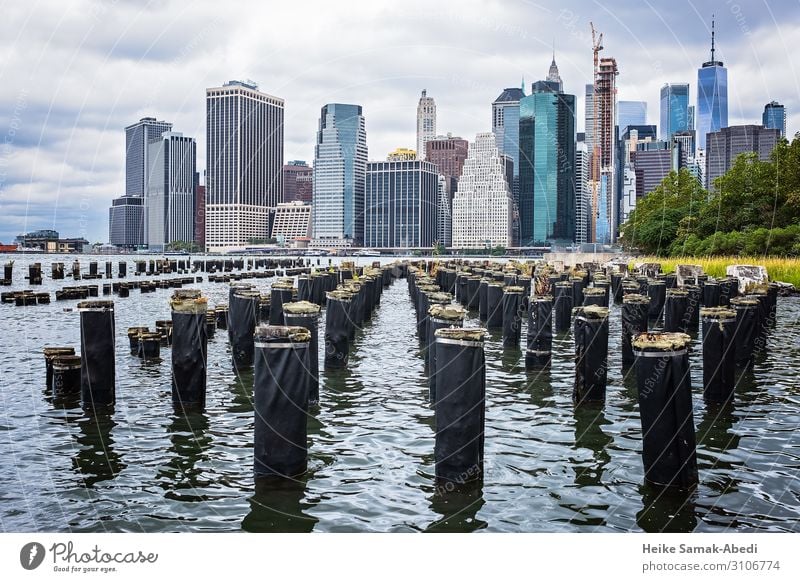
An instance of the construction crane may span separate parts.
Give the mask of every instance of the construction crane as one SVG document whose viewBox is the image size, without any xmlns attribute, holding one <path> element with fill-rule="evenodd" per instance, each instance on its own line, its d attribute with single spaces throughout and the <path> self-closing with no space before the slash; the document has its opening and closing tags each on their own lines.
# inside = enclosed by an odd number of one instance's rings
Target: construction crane
<svg viewBox="0 0 800 582">
<path fill-rule="evenodd" d="M 591 197 L 590 237 L 592 241 L 596 241 L 596 226 L 599 209 L 600 177 L 600 168 L 601 162 L 600 158 L 598 100 L 597 89 L 599 74 L 599 54 L 603 49 L 603 34 L 596 31 L 591 21 L 590 23 L 592 38 L 593 62 L 593 90 L 592 94 L 593 108 L 593 126 L 591 160 Z"/>
</svg>

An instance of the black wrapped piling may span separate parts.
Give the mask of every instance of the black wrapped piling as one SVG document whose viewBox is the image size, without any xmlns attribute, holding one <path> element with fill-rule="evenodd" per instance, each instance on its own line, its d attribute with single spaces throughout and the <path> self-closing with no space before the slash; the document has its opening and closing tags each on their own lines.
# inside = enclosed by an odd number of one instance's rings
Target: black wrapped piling
<svg viewBox="0 0 800 582">
<path fill-rule="evenodd" d="M 672 333 L 679 332 L 684 333 L 688 332 L 690 320 L 690 314 L 688 313 L 689 299 L 689 293 L 684 289 L 675 288 L 667 290 L 664 311 L 664 331 Z"/>
<path fill-rule="evenodd" d="M 343 368 L 347 366 L 349 351 L 349 329 L 352 325 L 349 313 L 353 295 L 349 292 L 341 290 L 327 292 L 327 300 L 325 330 L 325 368 Z"/>
<path fill-rule="evenodd" d="M 588 402 L 601 402 L 605 400 L 607 377 L 608 333 L 609 329 L 608 318 L 608 308 L 593 305 L 574 308 L 574 320 L 575 361 L 576 367 L 573 394 L 573 401 L 577 404 Z"/>
<path fill-rule="evenodd" d="M 325 273 L 312 273 L 310 280 L 310 296 L 309 301 L 320 305 L 324 305 L 326 288 L 327 283 Z"/>
<path fill-rule="evenodd" d="M 476 275 L 472 275 L 467 278 L 467 304 L 464 306 L 471 310 L 479 310 L 479 300 L 480 302 L 479 290 L 481 279 L 482 278 Z"/>
<path fill-rule="evenodd" d="M 81 398 L 84 406 L 91 409 L 115 404 L 115 322 L 113 301 L 100 300 L 79 302 L 77 307 L 80 315 L 81 349 L 82 356 L 81 377 Z"/>
<path fill-rule="evenodd" d="M 161 334 L 161 344 L 164 346 L 170 346 L 172 343 L 172 320 L 157 320 L 155 323 L 155 331 Z"/>
<path fill-rule="evenodd" d="M 172 313 L 172 343 L 171 356 L 173 405 L 177 408 L 201 409 L 205 407 L 207 374 L 207 343 L 208 339 L 206 323 L 207 299 L 201 296 L 200 290 L 175 290 L 170 302 Z"/>
<path fill-rule="evenodd" d="M 703 352 L 703 389 L 704 399 L 709 402 L 727 402 L 733 399 L 735 382 L 736 346 L 735 340 L 736 324 L 736 311 L 730 308 L 712 307 L 701 309 Z"/>
<path fill-rule="evenodd" d="M 719 280 L 718 283 L 720 291 L 719 306 L 729 306 L 732 299 L 738 296 L 738 279 L 730 277 L 726 277 Z"/>
<path fill-rule="evenodd" d="M 153 332 L 145 331 L 138 334 L 138 343 L 137 356 L 145 361 L 160 358 L 160 349 L 162 341 L 162 334 L 159 332 Z"/>
<path fill-rule="evenodd" d="M 583 292 L 584 288 L 584 278 L 575 276 L 569 279 L 572 286 L 572 307 L 583 305 L 584 301 L 584 296 Z"/>
<path fill-rule="evenodd" d="M 291 282 L 285 281 L 280 281 L 272 284 L 270 295 L 270 311 L 269 324 L 275 326 L 281 326 L 283 323 L 283 314 L 282 307 L 283 303 L 290 303 L 293 299 L 294 290 Z"/>
<path fill-rule="evenodd" d="M 503 286 L 501 282 L 493 281 L 488 284 L 487 289 L 487 316 L 486 320 L 488 329 L 497 329 L 502 328 L 503 322 L 502 300 L 503 296 Z"/>
<path fill-rule="evenodd" d="M 261 325 L 255 330 L 254 409 L 255 422 L 254 433 L 254 473 L 257 478 L 270 476 L 285 477 L 297 476 L 305 472 L 307 465 L 307 424 L 309 393 L 309 360 L 310 332 L 302 327 L 270 326 Z"/>
<path fill-rule="evenodd" d="M 548 366 L 551 360 L 553 329 L 552 322 L 553 300 L 552 296 L 536 296 L 531 299 L 528 316 L 527 345 L 525 361 L 527 369 L 534 369 Z"/>
<path fill-rule="evenodd" d="M 698 285 L 687 285 L 683 288 L 687 291 L 687 306 L 688 328 L 692 330 L 699 330 L 700 313 L 702 298 L 702 288 Z"/>
<path fill-rule="evenodd" d="M 720 285 L 716 280 L 710 279 L 705 282 L 703 289 L 703 300 L 702 302 L 705 307 L 720 307 Z"/>
<path fill-rule="evenodd" d="M 636 369 L 638 396 L 643 437 L 643 448 L 642 455 L 646 482 L 657 486 L 691 489 L 697 485 L 698 477 L 695 447 L 695 430 L 692 411 L 692 399 L 688 350 L 690 339 L 685 333 L 664 333 L 660 334 L 642 334 L 634 338 L 633 344 L 636 357 Z"/>
<path fill-rule="evenodd" d="M 479 319 L 482 321 L 486 321 L 488 312 L 488 286 L 491 281 L 491 279 L 485 277 L 480 280 L 478 293 L 479 299 Z"/>
<path fill-rule="evenodd" d="M 118 278 L 125 278 L 127 274 L 127 262 L 125 261 L 119 261 L 118 266 Z"/>
<path fill-rule="evenodd" d="M 599 287 L 590 287 L 583 290 L 584 299 L 583 302 L 583 306 L 588 306 L 607 307 L 608 292 L 605 288 Z"/>
<path fill-rule="evenodd" d="M 42 284 L 41 263 L 36 262 L 29 265 L 29 273 L 28 278 L 29 284 L 34 285 L 38 285 Z"/>
<path fill-rule="evenodd" d="M 524 288 L 520 286 L 513 285 L 504 288 L 502 308 L 503 310 L 503 346 L 506 348 L 518 348 L 520 344 L 522 321 L 523 300 Z"/>
<path fill-rule="evenodd" d="M 51 279 L 55 280 L 59 280 L 64 279 L 64 264 L 60 262 L 51 264 Z"/>
<path fill-rule="evenodd" d="M 81 392 L 81 356 L 73 354 L 60 354 L 53 357 L 52 362 L 52 384 L 53 396 L 55 400 L 70 398 L 79 396 Z"/>
<path fill-rule="evenodd" d="M 127 331 L 127 335 L 129 340 L 129 345 L 131 355 L 137 355 L 139 351 L 139 334 L 149 332 L 149 327 L 137 326 L 135 327 L 129 327 Z"/>
<path fill-rule="evenodd" d="M 312 301 L 311 286 L 311 280 L 309 275 L 299 275 L 297 281 L 297 296 L 299 301 Z"/>
<path fill-rule="evenodd" d="M 424 315 L 420 314 L 421 319 L 418 324 L 418 329 L 419 339 L 422 342 L 427 364 L 427 355 L 428 342 L 430 335 L 429 331 L 430 327 L 429 317 L 430 308 L 435 305 L 449 305 L 453 300 L 453 296 L 449 293 L 431 290 L 426 291 L 422 291 L 419 300 L 420 307 L 422 310 L 424 305 Z"/>
<path fill-rule="evenodd" d="M 623 273 L 611 273 L 611 292 L 614 303 L 618 304 L 622 302 L 622 285 Z M 580 305 L 579 303 L 575 305 Z"/>
<path fill-rule="evenodd" d="M 779 286 L 774 283 L 769 283 L 767 292 L 769 300 L 768 303 L 769 307 L 768 318 L 768 327 L 775 328 L 777 321 L 777 302 L 779 291 Z"/>
<path fill-rule="evenodd" d="M 427 343 L 426 360 L 428 374 L 429 394 L 429 399 L 431 404 L 436 403 L 436 373 L 437 365 L 435 344 L 436 332 L 440 329 L 454 327 L 463 327 L 463 323 L 466 316 L 466 310 L 462 307 L 456 304 L 434 304 L 429 309 L 428 339 Z"/>
<path fill-rule="evenodd" d="M 238 289 L 230 296 L 228 314 L 228 329 L 234 366 L 238 369 L 252 366 L 254 357 L 253 336 L 257 323 L 260 293 L 250 289 Z"/>
<path fill-rule="evenodd" d="M 285 303 L 283 306 L 285 327 L 302 327 L 308 329 L 310 333 L 309 346 L 309 369 L 307 374 L 309 383 L 308 394 L 310 404 L 316 404 L 319 400 L 319 363 L 318 348 L 320 305 L 306 301 Z"/>
<path fill-rule="evenodd" d="M 4 275 L 3 279 L 10 285 L 13 281 L 13 267 L 14 261 L 9 261 L 4 264 Z"/>
<path fill-rule="evenodd" d="M 271 295 L 260 295 L 259 299 L 258 308 L 257 324 L 270 324 L 271 302 Z"/>
<path fill-rule="evenodd" d="M 632 348 L 632 340 L 634 336 L 648 331 L 649 307 L 651 303 L 651 297 L 638 294 L 628 294 L 623 297 L 623 301 L 621 314 L 622 330 L 622 337 L 621 346 L 623 367 L 627 367 L 634 364 L 635 359 Z"/>
<path fill-rule="evenodd" d="M 647 296 L 650 298 L 648 318 L 658 321 L 660 320 L 665 307 L 667 290 L 666 283 L 665 281 L 657 279 L 649 279 L 647 286 Z"/>
<path fill-rule="evenodd" d="M 52 388 L 53 378 L 53 362 L 56 357 L 63 356 L 71 356 L 75 354 L 75 348 L 66 346 L 64 347 L 51 346 L 43 348 L 43 352 L 46 368 L 46 386 L 48 390 Z"/>
<path fill-rule="evenodd" d="M 557 333 L 563 333 L 570 329 L 573 304 L 573 283 L 560 281 L 554 285 L 554 294 L 555 328 Z"/>
<path fill-rule="evenodd" d="M 484 454 L 485 398 L 485 372 L 484 339 L 486 332 L 480 329 L 449 328 L 437 330 L 435 348 L 437 361 L 435 415 L 436 432 L 435 439 L 435 474 L 438 482 L 458 485 L 482 479 Z"/>
<path fill-rule="evenodd" d="M 352 341 L 355 337 L 355 332 L 362 328 L 365 318 L 365 293 L 363 290 L 363 285 L 360 281 L 353 279 L 349 279 L 343 284 L 343 288 L 352 294 L 352 298 L 349 305 L 350 310 L 349 315 L 350 319 L 349 332 L 349 339 Z M 435 286 L 429 285 L 421 285 L 417 287 L 418 293 L 418 302 L 425 299 L 421 296 L 424 295 L 423 290 L 435 290 Z"/>
<path fill-rule="evenodd" d="M 730 306 L 734 308 L 736 313 L 736 329 L 735 333 L 736 359 L 737 364 L 746 366 L 752 363 L 754 352 L 755 342 L 759 332 L 759 302 L 756 298 L 742 297 L 736 297 L 730 300 Z"/>
</svg>

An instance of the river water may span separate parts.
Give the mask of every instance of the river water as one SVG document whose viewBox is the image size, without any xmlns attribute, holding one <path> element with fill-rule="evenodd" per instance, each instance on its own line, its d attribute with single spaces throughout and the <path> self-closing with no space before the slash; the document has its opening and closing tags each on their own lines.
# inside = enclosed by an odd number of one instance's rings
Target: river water
<svg viewBox="0 0 800 582">
<path fill-rule="evenodd" d="M 88 416 L 79 408 L 56 408 L 47 398 L 42 348 L 47 345 L 81 345 L 76 300 L 26 307 L 1 304 L 0 367 L 0 526 L 3 531 L 144 532 L 260 531 L 407 532 L 420 531 L 587 532 L 632 531 L 800 531 L 800 299 L 779 298 L 777 327 L 770 331 L 767 354 L 749 371 L 740 373 L 733 407 L 707 407 L 702 400 L 701 344 L 696 341 L 691 357 L 700 485 L 692 495 L 666 495 L 643 485 L 640 426 L 634 373 L 621 374 L 619 307 L 611 312 L 607 402 L 603 406 L 574 408 L 571 397 L 575 358 L 571 332 L 554 337 L 552 369 L 526 373 L 521 350 L 503 350 L 499 334 L 492 334 L 486 344 L 487 391 L 485 445 L 486 465 L 483 486 L 443 496 L 434 494 L 433 413 L 427 402 L 427 386 L 412 306 L 404 279 L 387 288 L 373 317 L 356 333 L 348 370 L 320 371 L 320 406 L 309 420 L 309 469 L 303 479 L 256 493 L 252 474 L 253 446 L 252 373 L 235 376 L 226 331 L 218 331 L 210 341 L 207 410 L 186 417 L 175 413 L 171 400 L 169 348 L 162 348 L 162 361 L 146 363 L 129 354 L 125 328 L 170 318 L 168 289 L 116 299 L 117 404 L 112 415 Z M 100 284 L 104 281 L 49 281 L 50 261 L 65 261 L 68 273 L 71 257 L 44 256 L 16 259 L 14 285 L 2 291 L 26 288 L 27 262 L 42 261 L 45 291 L 76 284 Z M 227 284 L 206 282 L 195 285 L 214 303 L 227 301 Z M 253 285 L 266 291 L 271 279 L 252 279 Z M 470 313 L 466 326 L 478 326 L 477 313 Z M 129 256 L 128 280 L 136 279 Z M 90 257 L 80 256 L 85 273 Z"/>
</svg>

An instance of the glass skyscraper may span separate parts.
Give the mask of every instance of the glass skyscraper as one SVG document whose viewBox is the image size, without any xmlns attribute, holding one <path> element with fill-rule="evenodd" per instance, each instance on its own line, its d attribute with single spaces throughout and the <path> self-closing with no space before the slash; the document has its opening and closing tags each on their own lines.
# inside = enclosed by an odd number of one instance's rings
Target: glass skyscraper
<svg viewBox="0 0 800 582">
<path fill-rule="evenodd" d="M 522 246 L 532 246 L 549 242 L 572 243 L 575 238 L 576 193 L 575 184 L 575 96 L 561 92 L 558 84 L 551 81 L 534 82 L 532 94 L 520 100 L 520 242 Z"/>
<path fill-rule="evenodd" d="M 618 124 L 620 135 L 628 126 L 641 125 L 645 125 L 647 116 L 647 101 L 618 101 L 617 105 L 618 117 Z"/>
<path fill-rule="evenodd" d="M 712 32 L 711 59 L 703 64 L 698 71 L 698 88 L 696 118 L 697 143 L 699 148 L 706 150 L 706 138 L 708 133 L 715 132 L 728 126 L 727 70 L 721 61 L 715 60 L 714 24 L 712 20 Z"/>
<path fill-rule="evenodd" d="M 334 103 L 325 105 L 321 111 L 315 149 L 313 196 L 313 236 L 317 244 L 336 246 L 362 245 L 364 232 L 364 204 L 367 156 L 367 148 L 365 122 L 360 105 Z"/>
<path fill-rule="evenodd" d="M 781 104 L 775 101 L 772 101 L 766 105 L 762 117 L 762 125 L 768 129 L 778 129 L 780 133 L 780 137 L 786 137 L 786 118 L 785 107 Z"/>
<path fill-rule="evenodd" d="M 662 140 L 668 141 L 677 132 L 682 132 L 690 130 L 689 99 L 689 84 L 677 83 L 668 83 L 662 86 L 660 93 L 660 120 L 659 133 Z"/>
</svg>

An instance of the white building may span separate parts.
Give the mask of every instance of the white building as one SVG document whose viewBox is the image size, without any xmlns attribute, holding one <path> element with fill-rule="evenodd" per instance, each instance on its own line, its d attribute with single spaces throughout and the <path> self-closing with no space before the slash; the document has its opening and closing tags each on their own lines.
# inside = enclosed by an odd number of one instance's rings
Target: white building
<svg viewBox="0 0 800 582">
<path fill-rule="evenodd" d="M 261 92 L 254 82 L 231 81 L 220 87 L 206 89 L 207 119 L 207 155 L 206 200 L 205 215 L 206 249 L 211 252 L 222 252 L 246 246 L 251 239 L 264 239 L 268 237 L 270 208 L 275 208 L 281 200 L 282 190 L 284 100 Z"/>
<path fill-rule="evenodd" d="M 194 242 L 196 144 L 194 139 L 177 132 L 164 132 L 160 139 L 151 142 L 148 146 L 148 158 L 149 162 L 145 217 L 145 242 L 151 252 L 163 252 L 171 242 Z"/>
<path fill-rule="evenodd" d="M 423 88 L 417 109 L 417 155 L 420 160 L 426 159 L 426 143 L 431 140 L 436 136 L 436 105 L 433 97 L 427 97 L 426 91 Z"/>
<path fill-rule="evenodd" d="M 448 179 L 444 174 L 439 174 L 438 179 L 438 198 L 437 221 L 437 239 L 440 244 L 445 247 L 452 247 L 452 216 L 450 198 L 447 185 Z"/>
<path fill-rule="evenodd" d="M 589 180 L 590 170 L 589 166 L 590 160 L 587 144 L 583 140 L 576 143 L 575 173 L 576 195 L 575 207 L 576 211 L 575 230 L 575 240 L 576 244 L 582 244 L 588 242 L 591 209 L 590 200 Z"/>
<path fill-rule="evenodd" d="M 273 226 L 273 237 L 286 242 L 310 237 L 311 211 L 311 205 L 298 201 L 283 203 L 279 203 L 276 209 Z"/>
<path fill-rule="evenodd" d="M 494 133 L 477 133 L 475 141 L 470 147 L 452 204 L 452 248 L 485 248 L 510 245 L 512 238 L 512 218 L 513 202 L 503 162 L 496 146 Z"/>
</svg>

